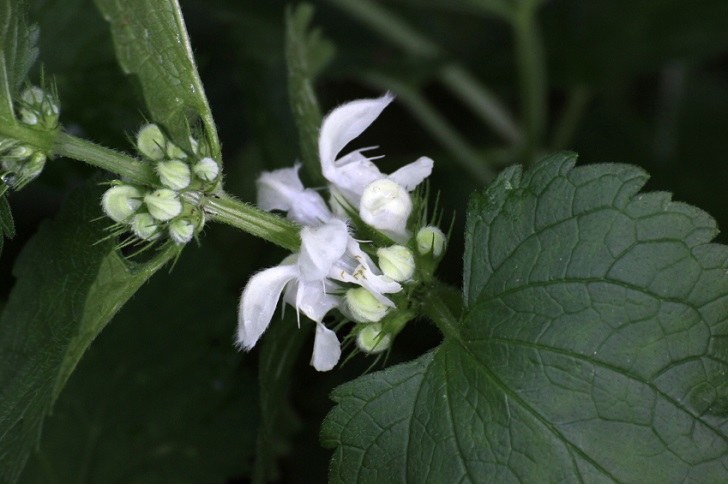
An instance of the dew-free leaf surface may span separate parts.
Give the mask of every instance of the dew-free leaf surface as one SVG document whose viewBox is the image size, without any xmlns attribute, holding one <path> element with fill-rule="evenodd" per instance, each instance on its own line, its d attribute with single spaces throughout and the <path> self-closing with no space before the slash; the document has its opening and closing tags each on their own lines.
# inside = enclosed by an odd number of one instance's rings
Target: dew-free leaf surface
<svg viewBox="0 0 728 484">
<path fill-rule="evenodd" d="M 335 449 L 330 476 L 332 482 L 723 482 L 728 475 L 728 247 L 710 243 L 718 231 L 712 218 L 695 207 L 672 201 L 668 193 L 638 193 L 648 178 L 644 171 L 627 165 L 603 164 L 574 168 L 575 156 L 559 153 L 524 173 L 519 166 L 505 170 L 486 190 L 472 197 L 468 214 L 464 278 L 465 315 L 457 326 L 458 337 L 446 339 L 440 347 L 412 362 L 366 376 L 337 388 L 332 395 L 337 404 L 324 423 L 321 440 Z"/>
</svg>

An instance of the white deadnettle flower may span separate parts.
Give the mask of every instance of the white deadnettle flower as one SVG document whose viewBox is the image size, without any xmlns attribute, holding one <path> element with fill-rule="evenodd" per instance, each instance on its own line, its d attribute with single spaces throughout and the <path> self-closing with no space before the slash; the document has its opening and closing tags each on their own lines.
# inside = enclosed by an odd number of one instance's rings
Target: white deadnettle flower
<svg viewBox="0 0 728 484">
<path fill-rule="evenodd" d="M 404 243 L 411 237 L 406 228 L 407 222 L 412 211 L 412 201 L 406 190 L 396 182 L 385 178 L 373 182 L 366 187 L 362 195 L 359 210 L 359 214 L 362 220 L 369 225 L 379 230 L 397 242 Z"/>
<path fill-rule="evenodd" d="M 298 162 L 293 168 L 286 168 L 262 173 L 257 182 L 257 204 L 261 209 L 269 211 L 274 210 L 286 211 L 288 218 L 305 226 L 311 226 L 326 222 L 332 217 L 332 213 L 319 193 L 312 189 L 304 187 L 298 175 L 301 166 Z"/>
<path fill-rule="evenodd" d="M 338 194 L 358 210 L 361 198 L 368 185 L 380 179 L 389 179 L 410 192 L 432 173 L 433 161 L 427 157 L 422 157 L 388 175 L 383 174 L 371 160 L 377 158 L 362 155 L 367 148 L 356 150 L 337 158 L 343 148 L 362 133 L 381 113 L 394 98 L 389 93 L 379 98 L 357 100 L 341 105 L 328 114 L 322 123 L 319 138 L 319 153 L 323 175 L 331 184 L 332 195 L 335 200 Z"/>
<path fill-rule="evenodd" d="M 250 279 L 243 291 L 239 307 L 239 323 L 236 342 L 246 350 L 251 349 L 268 327 L 280 297 L 285 290 L 284 300 L 316 322 L 317 326 L 311 363 L 318 371 L 328 371 L 335 366 L 341 355 L 340 345 L 335 333 L 322 323 L 322 318 L 331 310 L 341 305 L 341 298 L 332 292 L 339 290 L 336 281 L 352 283 L 365 287 L 381 302 L 389 306 L 395 305 L 384 294 L 399 292 L 403 287 L 387 277 L 373 272 L 374 264 L 349 234 L 346 224 L 338 219 L 332 219 L 325 224 L 315 227 L 304 227 L 301 232 L 301 249 L 299 253 L 287 258 L 279 265 L 259 272 Z"/>
</svg>

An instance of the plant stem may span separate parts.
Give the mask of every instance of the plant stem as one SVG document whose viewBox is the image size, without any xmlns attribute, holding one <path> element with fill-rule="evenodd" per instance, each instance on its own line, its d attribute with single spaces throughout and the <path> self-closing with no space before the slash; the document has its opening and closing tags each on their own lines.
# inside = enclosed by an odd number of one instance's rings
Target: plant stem
<svg viewBox="0 0 728 484">
<path fill-rule="evenodd" d="M 56 137 L 53 147 L 53 152 L 59 155 L 81 161 L 123 177 L 134 183 L 145 185 L 154 185 L 157 181 L 151 166 L 125 154 L 70 135 L 61 131 Z"/>
<path fill-rule="evenodd" d="M 25 144 L 31 145 L 45 152 L 51 151 L 55 134 L 56 133 L 37 129 L 19 123 L 7 122 L 0 122 L 0 136 L 17 140 Z"/>
<path fill-rule="evenodd" d="M 569 148 L 572 140 L 577 128 L 591 97 L 591 92 L 586 86 L 577 86 L 570 91 L 566 103 L 566 105 L 554 131 L 553 140 L 551 145 L 553 149 L 558 150 Z"/>
<path fill-rule="evenodd" d="M 530 164 L 534 162 L 542 143 L 546 118 L 547 104 L 547 94 L 546 71 L 542 41 L 537 23 L 536 15 L 539 2 L 535 0 L 524 0 L 519 5 L 512 17 L 512 25 L 514 30 L 516 57 L 519 73 L 522 103 L 522 114 L 526 129 L 526 161 Z"/>
<path fill-rule="evenodd" d="M 279 216 L 261 210 L 249 204 L 240 201 L 226 194 L 208 196 L 202 199 L 201 204 L 205 213 L 213 220 L 232 226 L 292 251 L 297 251 L 300 245 L 299 226 Z"/>
<path fill-rule="evenodd" d="M 427 295 L 425 302 L 424 300 L 423 308 L 425 315 L 431 319 L 435 323 L 446 339 L 451 339 L 463 343 L 462 337 L 458 325 L 458 321 L 448 305 L 445 301 L 443 292 L 449 292 L 449 288 L 442 289 L 436 285 Z"/>
</svg>

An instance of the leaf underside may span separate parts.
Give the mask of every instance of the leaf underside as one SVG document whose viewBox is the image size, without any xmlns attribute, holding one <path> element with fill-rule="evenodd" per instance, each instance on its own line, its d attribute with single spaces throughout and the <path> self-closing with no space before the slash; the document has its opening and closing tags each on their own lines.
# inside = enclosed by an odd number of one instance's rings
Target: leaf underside
<svg viewBox="0 0 728 484">
<path fill-rule="evenodd" d="M 146 264 L 131 266 L 114 248 L 114 240 L 96 243 L 104 237 L 103 222 L 89 222 L 100 217 L 98 190 L 90 189 L 84 194 L 76 192 L 52 223 L 44 223 L 18 257 L 14 270 L 16 282 L 0 320 L 0 479 L 15 480 L 38 440 L 44 419 L 74 368 L 92 341 L 122 306 L 150 276 L 175 254 L 170 250 L 162 251 Z"/>
<path fill-rule="evenodd" d="M 518 166 L 505 171 L 485 191 L 472 196 L 466 238 L 464 292 L 467 311 L 459 326 L 462 343 L 450 340 L 415 361 L 359 378 L 336 389 L 332 397 L 338 404 L 323 423 L 322 442 L 335 449 L 330 477 L 333 482 L 581 482 L 725 482 L 728 476 L 728 247 L 710 243 L 718 232 L 713 219 L 699 209 L 673 201 L 667 193 L 637 193 L 648 178 L 639 168 L 608 163 L 574 168 L 575 155 L 561 154 L 548 158 L 524 174 Z"/>
</svg>

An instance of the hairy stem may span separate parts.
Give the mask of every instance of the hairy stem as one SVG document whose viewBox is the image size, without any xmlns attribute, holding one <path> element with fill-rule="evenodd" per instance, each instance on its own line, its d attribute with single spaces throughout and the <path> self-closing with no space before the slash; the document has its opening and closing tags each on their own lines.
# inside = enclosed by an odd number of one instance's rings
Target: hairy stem
<svg viewBox="0 0 728 484">
<path fill-rule="evenodd" d="M 453 313 L 453 289 L 447 286 L 438 284 L 429 291 L 423 305 L 423 309 L 426 316 L 432 320 L 443 334 L 445 338 L 457 341 L 463 343 L 462 337 L 458 325 L 458 319 L 457 315 Z M 457 300 L 462 302 L 462 297 L 457 290 Z"/>
<path fill-rule="evenodd" d="M 240 201 L 226 194 L 205 197 L 201 202 L 204 211 L 212 220 L 232 226 L 292 251 L 297 251 L 300 245 L 299 226 L 281 217 L 261 210 L 249 204 Z"/>
</svg>

